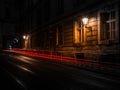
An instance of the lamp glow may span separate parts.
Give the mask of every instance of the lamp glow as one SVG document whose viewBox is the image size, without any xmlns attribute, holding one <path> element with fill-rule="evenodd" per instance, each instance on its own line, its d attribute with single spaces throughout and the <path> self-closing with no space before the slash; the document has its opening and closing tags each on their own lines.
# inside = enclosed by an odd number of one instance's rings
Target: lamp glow
<svg viewBox="0 0 120 90">
<path fill-rule="evenodd" d="M 23 39 L 26 39 L 26 36 L 24 34 Z"/>
<path fill-rule="evenodd" d="M 84 17 L 82 20 L 82 21 L 85 26 L 88 22 L 88 18 Z"/>
</svg>

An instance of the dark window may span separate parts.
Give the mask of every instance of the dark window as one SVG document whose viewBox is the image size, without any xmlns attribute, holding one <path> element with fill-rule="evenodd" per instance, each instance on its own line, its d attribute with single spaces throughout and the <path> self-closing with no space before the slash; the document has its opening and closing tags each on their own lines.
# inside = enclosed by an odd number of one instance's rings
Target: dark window
<svg viewBox="0 0 120 90">
<path fill-rule="evenodd" d="M 110 37 L 108 35 L 109 33 L 109 24 L 105 22 L 109 20 L 109 13 L 102 13 L 100 14 L 101 24 L 100 22 L 101 27 L 101 31 L 100 36 L 101 36 L 101 40 L 105 40 Z"/>
<path fill-rule="evenodd" d="M 58 27 L 58 44 L 61 45 L 63 44 L 63 26 L 61 25 L 59 26 Z"/>
<path fill-rule="evenodd" d="M 100 33 L 101 31 L 100 36 L 101 36 L 100 39 L 103 40 L 115 40 L 116 38 L 116 12 L 114 11 L 108 11 L 110 12 L 105 12 L 100 14 L 100 19 L 101 21 L 100 26 L 101 24 L 100 29 L 101 30 Z"/>
</svg>

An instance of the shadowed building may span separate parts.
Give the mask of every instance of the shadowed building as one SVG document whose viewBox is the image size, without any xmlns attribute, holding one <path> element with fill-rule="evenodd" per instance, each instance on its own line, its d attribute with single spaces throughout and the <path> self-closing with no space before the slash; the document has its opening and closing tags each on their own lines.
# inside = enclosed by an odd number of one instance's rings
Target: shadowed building
<svg viewBox="0 0 120 90">
<path fill-rule="evenodd" d="M 0 0 L 0 48 L 3 49 L 7 49 L 12 47 L 14 48 L 23 47 L 21 46 L 22 44 L 22 38 L 21 40 L 23 33 L 24 35 L 25 30 L 23 26 L 24 22 L 22 21 L 26 20 L 23 18 L 26 18 L 26 14 L 27 16 L 30 8 L 31 11 L 31 6 L 27 5 L 28 4 L 29 4 L 27 0 Z M 30 3 L 30 0 L 29 1 Z"/>
<path fill-rule="evenodd" d="M 119 22 L 120 22 L 119 18 L 120 14 L 119 13 L 120 9 L 119 4 L 119 0 L 103 0 L 105 1 L 97 0 L 91 0 L 93 1 L 85 0 L 41 0 L 41 2 L 37 4 L 33 11 L 31 15 L 31 25 L 29 25 L 33 28 L 30 30 L 30 42 L 31 42 L 29 46 L 34 49 L 50 50 L 59 52 L 63 51 L 62 54 L 63 55 L 72 57 L 83 58 L 99 61 L 98 60 L 113 62 L 113 58 L 115 62 L 119 62 L 120 46 L 119 42 L 120 44 L 119 36 L 120 38 L 119 31 Z M 83 24 L 82 20 L 84 17 L 88 17 L 88 21 L 86 25 Z"/>
<path fill-rule="evenodd" d="M 72 57 L 80 58 L 84 58 L 97 61 L 114 62 L 119 62 L 120 47 L 120 36 L 119 32 L 120 28 L 119 26 L 120 20 L 120 9 L 119 0 L 103 0 L 105 1 L 99 0 L 48 0 L 25 0 L 23 6 L 20 10 L 23 12 L 19 14 L 21 15 L 19 19 L 22 22 L 16 27 L 20 29 L 18 30 L 30 37 L 25 41 L 26 45 L 27 43 L 26 48 L 38 49 L 55 51 L 56 53 L 53 54 L 59 54 Z M 83 19 L 89 21 L 85 24 L 83 23 Z"/>
</svg>

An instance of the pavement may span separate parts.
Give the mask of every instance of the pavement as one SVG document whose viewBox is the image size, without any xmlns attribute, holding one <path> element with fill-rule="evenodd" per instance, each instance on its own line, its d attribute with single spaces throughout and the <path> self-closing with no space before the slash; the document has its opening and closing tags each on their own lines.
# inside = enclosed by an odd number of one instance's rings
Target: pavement
<svg viewBox="0 0 120 90">
<path fill-rule="evenodd" d="M 29 49 L 12 49 L 10 50 L 3 50 L 3 52 L 8 52 L 13 53 L 20 54 L 36 58 L 44 58 L 48 60 L 52 60 L 51 61 L 63 64 L 70 65 L 75 67 L 82 68 L 93 71 L 101 73 L 108 74 L 116 76 L 118 76 L 119 78 L 120 74 L 120 65 L 118 64 L 106 63 L 100 62 L 96 62 L 93 60 L 94 61 L 85 59 L 80 59 L 68 57 L 62 55 L 58 55 L 54 54 L 50 51 L 46 51 L 44 50 L 45 53 L 43 53 L 43 50 Z"/>
<path fill-rule="evenodd" d="M 12 89 L 17 90 L 24 90 L 24 88 L 17 82 L 16 81 L 14 78 L 11 78 L 11 75 L 0 67 L 0 89 L 3 90 L 14 90 Z"/>
</svg>

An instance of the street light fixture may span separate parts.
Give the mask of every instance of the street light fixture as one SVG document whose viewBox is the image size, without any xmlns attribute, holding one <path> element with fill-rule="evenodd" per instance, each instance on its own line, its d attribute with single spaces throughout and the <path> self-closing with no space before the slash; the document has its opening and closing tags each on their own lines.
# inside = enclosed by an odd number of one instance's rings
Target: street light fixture
<svg viewBox="0 0 120 90">
<path fill-rule="evenodd" d="M 84 25 L 84 28 L 87 28 L 90 32 L 92 29 L 92 27 L 87 27 L 88 21 L 89 19 L 87 17 L 83 17 L 85 18 L 82 18 L 82 21 Z"/>
<path fill-rule="evenodd" d="M 24 43 L 24 48 L 26 49 L 28 47 L 28 43 L 29 35 L 23 35 Z"/>
<path fill-rule="evenodd" d="M 29 35 L 23 35 L 23 39 L 28 40 L 29 39 Z"/>
<path fill-rule="evenodd" d="M 86 17 L 85 16 L 82 20 L 82 21 L 85 26 L 88 22 L 88 18 Z"/>
<path fill-rule="evenodd" d="M 23 39 L 26 39 L 26 35 L 23 35 Z"/>
</svg>

